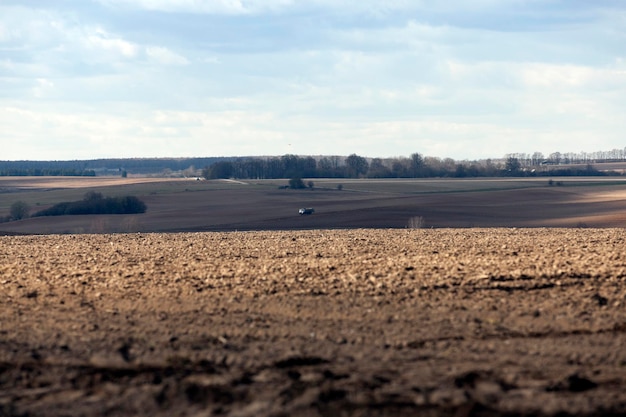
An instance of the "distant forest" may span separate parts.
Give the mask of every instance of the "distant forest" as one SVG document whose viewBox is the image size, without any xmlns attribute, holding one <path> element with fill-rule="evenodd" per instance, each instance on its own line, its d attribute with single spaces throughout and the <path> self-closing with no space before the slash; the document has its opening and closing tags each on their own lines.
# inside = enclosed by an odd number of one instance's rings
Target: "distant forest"
<svg viewBox="0 0 626 417">
<path fill-rule="evenodd" d="M 138 175 L 202 177 L 209 179 L 236 178 L 243 179 L 306 178 L 398 178 L 532 176 L 578 176 L 601 175 L 624 175 L 620 172 L 598 169 L 597 164 L 609 162 L 626 162 L 626 148 L 604 152 L 582 153 L 565 153 L 555 152 L 545 157 L 541 152 L 508 154 L 504 158 L 473 161 L 456 161 L 450 158 L 426 157 L 419 153 L 414 153 L 408 157 L 380 158 L 369 158 L 353 154 L 347 156 L 306 156 L 288 155 L 269 157 L 215 157 L 193 158 L 132 158 L 61 161 L 0 161 L 0 176 L 62 176 Z"/>
<path fill-rule="evenodd" d="M 124 175 L 129 173 L 143 175 L 166 175 L 176 172 L 181 173 L 191 167 L 203 167 L 208 166 L 217 161 L 228 159 L 219 157 L 204 157 L 200 158 L 132 158 L 81 160 L 55 161 L 0 161 L 0 176 L 85 176 L 108 175 Z"/>
<path fill-rule="evenodd" d="M 417 152 L 408 157 L 388 158 L 376 158 L 370 159 L 354 154 L 347 157 L 322 157 L 317 159 L 311 156 L 301 157 L 294 155 L 285 155 L 281 157 L 263 158 L 237 158 L 233 160 L 219 161 L 203 169 L 202 176 L 207 179 L 221 179 L 228 178 L 251 179 L 294 178 L 386 178 L 470 177 L 529 176 L 589 176 L 622 175 L 621 172 L 601 170 L 596 169 L 591 163 L 612 162 L 621 162 L 625 159 L 592 160 L 564 157 L 559 154 L 557 158 L 548 159 L 539 154 L 527 157 L 523 154 L 509 155 L 504 160 L 456 161 L 449 158 L 443 159 L 423 156 Z"/>
</svg>

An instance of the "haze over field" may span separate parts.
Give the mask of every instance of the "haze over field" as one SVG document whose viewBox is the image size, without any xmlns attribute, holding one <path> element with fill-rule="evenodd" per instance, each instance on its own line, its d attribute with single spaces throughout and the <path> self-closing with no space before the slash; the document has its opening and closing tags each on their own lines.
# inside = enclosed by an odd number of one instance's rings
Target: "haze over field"
<svg viewBox="0 0 626 417">
<path fill-rule="evenodd" d="M 274 0 L 265 2 L 202 0 L 81 0 L 45 1 L 3 0 L 0 4 L 0 159 L 86 159 L 110 157 L 167 157 L 209 155 L 357 154 L 383 157 L 421 153 L 428 156 L 474 159 L 500 157 L 509 152 L 569 152 L 605 150 L 624 147 L 626 96 L 626 3 L 619 1 L 461 1 L 435 2 L 413 1 L 375 2 Z"/>
</svg>

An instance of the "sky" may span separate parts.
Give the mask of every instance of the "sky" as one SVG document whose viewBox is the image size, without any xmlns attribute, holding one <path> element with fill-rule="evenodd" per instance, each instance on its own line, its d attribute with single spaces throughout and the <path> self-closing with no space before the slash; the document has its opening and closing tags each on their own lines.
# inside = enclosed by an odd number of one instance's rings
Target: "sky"
<svg viewBox="0 0 626 417">
<path fill-rule="evenodd" d="M 592 152 L 626 148 L 626 0 L 106 0 L 0 0 L 0 160 L 64 160 L 105 158 L 315 155 L 407 156 L 416 152 L 426 156 L 470 160 L 502 157 L 511 153 Z"/>
</svg>

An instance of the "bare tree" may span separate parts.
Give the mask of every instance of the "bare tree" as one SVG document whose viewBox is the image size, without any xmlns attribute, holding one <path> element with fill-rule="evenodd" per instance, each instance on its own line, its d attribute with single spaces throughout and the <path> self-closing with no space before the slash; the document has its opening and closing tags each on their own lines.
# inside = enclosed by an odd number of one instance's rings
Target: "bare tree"
<svg viewBox="0 0 626 417">
<path fill-rule="evenodd" d="M 358 177 L 362 175 L 366 174 L 369 168 L 369 165 L 366 158 L 359 156 L 355 154 L 351 154 L 351 155 L 347 157 L 346 162 L 347 168 L 348 166 L 349 173 L 351 177 Z"/>
</svg>

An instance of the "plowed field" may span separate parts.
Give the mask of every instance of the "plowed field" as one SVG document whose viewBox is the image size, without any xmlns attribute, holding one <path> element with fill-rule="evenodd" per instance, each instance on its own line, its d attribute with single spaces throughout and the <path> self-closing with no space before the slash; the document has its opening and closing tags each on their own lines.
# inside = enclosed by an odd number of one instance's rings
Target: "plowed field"
<svg viewBox="0 0 626 417">
<path fill-rule="evenodd" d="M 75 178 L 0 177 L 0 221 L 9 214 L 13 202 L 23 201 L 31 207 L 31 214 L 62 202 L 81 200 L 87 192 L 99 192 L 106 196 L 135 195 L 147 204 L 147 213 L 124 215 L 70 215 L 50 217 L 35 217 L 0 223 L 0 234 L 49 234 L 189 232 L 208 231 L 233 231 L 384 228 L 411 228 L 415 221 L 428 228 L 507 227 L 575 227 L 610 228 L 626 226 L 626 182 L 620 177 L 557 178 L 551 187 L 546 178 L 414 179 L 377 180 L 373 179 L 316 179 L 315 188 L 303 190 L 279 189 L 287 180 L 259 180 L 254 182 L 177 180 L 141 178 L 115 179 L 105 177 Z M 298 213 L 303 206 L 315 208 L 315 215 L 301 217 Z"/>
<path fill-rule="evenodd" d="M 626 233 L 621 229 L 437 229 L 359 230 L 156 234 L 0 236 L 0 416 L 120 416 L 124 415 L 179 416 L 370 416 L 625 415 L 626 411 Z"/>
</svg>

